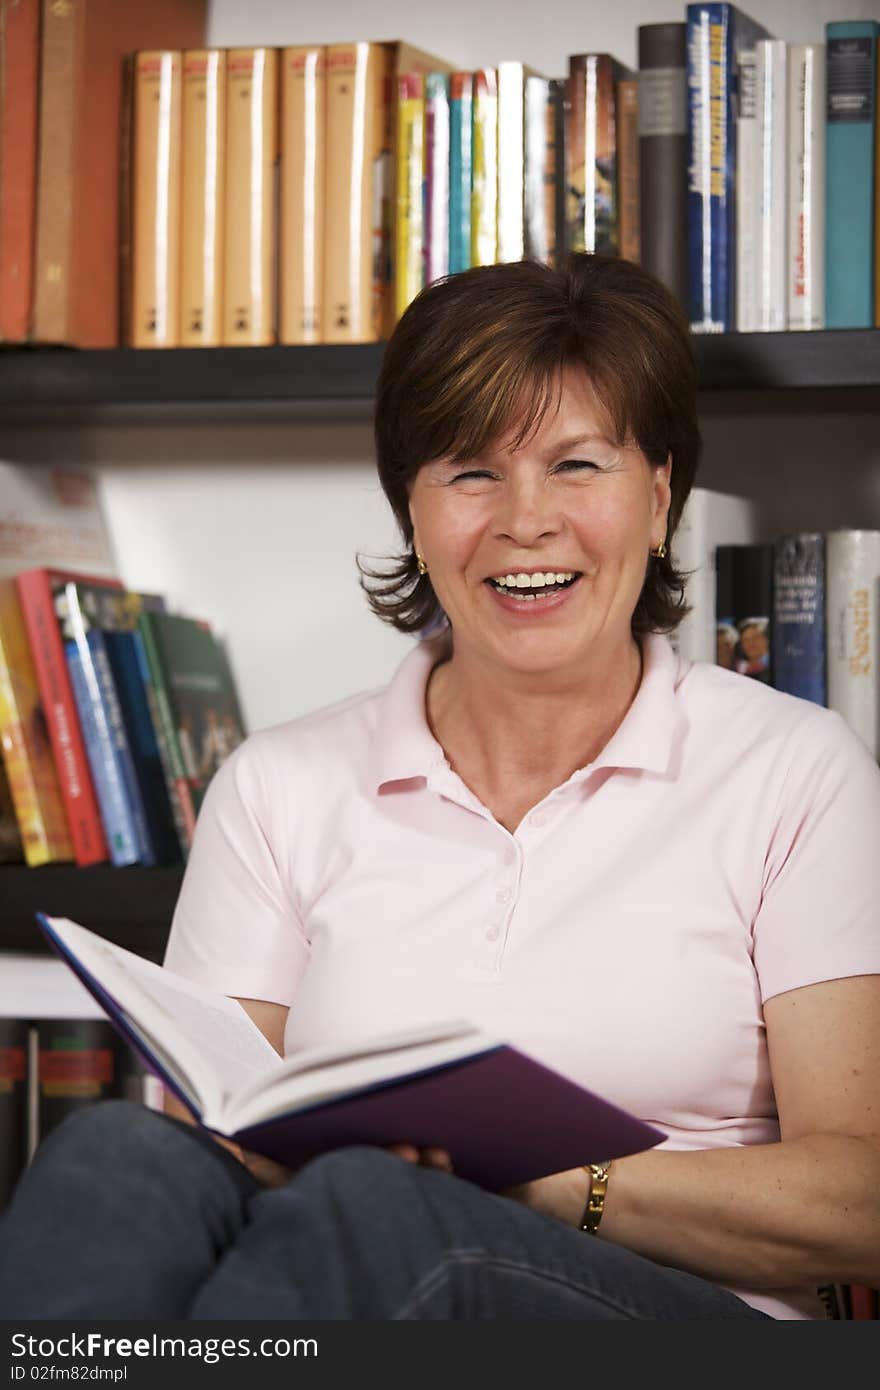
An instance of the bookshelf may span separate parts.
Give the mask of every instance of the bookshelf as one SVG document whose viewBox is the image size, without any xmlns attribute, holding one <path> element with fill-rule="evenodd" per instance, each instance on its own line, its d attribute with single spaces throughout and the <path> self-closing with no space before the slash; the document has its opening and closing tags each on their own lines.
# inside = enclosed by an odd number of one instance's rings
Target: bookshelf
<svg viewBox="0 0 880 1390">
<path fill-rule="evenodd" d="M 383 344 L 301 347 L 79 351 L 60 349 L 7 350 L 0 353 L 0 415 L 14 420 L 35 412 L 74 410 L 79 414 L 109 408 L 184 406 L 207 414 L 219 405 L 271 407 L 313 402 L 354 403 L 370 409 L 382 358 Z M 880 329 L 807 332 L 706 335 L 694 337 L 704 405 L 729 405 L 733 393 L 741 409 L 743 392 L 753 398 L 751 409 L 771 409 L 790 393 L 810 393 L 810 410 L 874 409 L 880 401 Z"/>
</svg>

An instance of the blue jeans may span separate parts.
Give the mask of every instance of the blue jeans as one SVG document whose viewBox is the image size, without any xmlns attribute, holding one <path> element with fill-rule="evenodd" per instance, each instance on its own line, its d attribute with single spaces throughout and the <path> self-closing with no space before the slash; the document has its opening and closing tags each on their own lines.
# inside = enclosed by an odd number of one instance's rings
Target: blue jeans
<svg viewBox="0 0 880 1390">
<path fill-rule="evenodd" d="M 765 1317 L 735 1296 L 696 1276 L 667 1268 L 443 1172 L 414 1166 L 378 1147 L 340 1148 L 307 1162 L 281 1189 L 265 1189 L 206 1133 L 128 1101 L 104 1101 L 67 1118 L 40 1145 L 0 1223 L 0 1317 L 25 1320 L 78 1318 L 363 1320 L 532 1319 L 720 1319 Z"/>
</svg>

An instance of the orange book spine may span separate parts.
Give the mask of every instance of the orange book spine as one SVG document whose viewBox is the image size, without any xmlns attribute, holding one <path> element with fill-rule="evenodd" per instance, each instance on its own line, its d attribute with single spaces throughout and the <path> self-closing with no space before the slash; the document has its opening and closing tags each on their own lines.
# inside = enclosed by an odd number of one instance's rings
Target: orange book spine
<svg viewBox="0 0 880 1390">
<path fill-rule="evenodd" d="M 639 264 L 641 258 L 640 233 L 640 187 L 638 121 L 638 79 L 622 79 L 616 84 L 617 106 L 617 134 L 619 235 L 620 257 Z"/>
<path fill-rule="evenodd" d="M 15 581 L 39 688 L 77 864 L 83 867 L 106 860 L 109 855 L 88 765 L 53 601 L 51 571 L 36 569 L 18 574 Z"/>
<path fill-rule="evenodd" d="M 385 265 L 390 239 L 390 205 L 388 194 L 390 148 L 386 143 L 386 110 L 390 104 L 390 50 L 378 43 L 331 44 L 327 49 L 326 143 L 333 156 L 328 160 L 326 180 L 326 238 L 324 288 L 325 342 L 375 342 L 382 336 L 389 279 Z"/>
<path fill-rule="evenodd" d="M 71 860 L 74 856 L 55 766 L 45 735 L 38 683 L 19 603 L 14 580 L 0 581 L 0 745 L 26 861 L 31 868 L 55 861 Z"/>
<path fill-rule="evenodd" d="M 57 5 L 51 0 L 43 0 L 41 57 L 39 87 L 39 147 L 37 185 L 37 218 L 34 278 L 33 338 L 40 342 L 61 343 L 67 341 L 72 291 L 71 274 L 71 249 L 74 211 L 73 186 L 77 128 L 76 92 L 85 24 L 85 5 L 82 0 L 74 0 L 68 5 Z"/>
<path fill-rule="evenodd" d="M 179 341 L 182 346 L 219 346 L 222 340 L 226 86 L 226 53 L 222 49 L 185 51 L 182 64 L 181 232 L 181 268 Z"/>
<path fill-rule="evenodd" d="M 326 76 L 325 50 L 321 47 L 288 47 L 282 51 L 280 163 L 280 341 L 285 344 L 314 344 L 323 341 L 323 297 Z"/>
<path fill-rule="evenodd" d="M 276 269 L 277 85 L 277 51 L 270 48 L 237 48 L 227 52 L 226 109 L 227 166 L 225 184 L 225 251 L 223 341 L 226 345 L 268 345 L 276 339 Z"/>
<path fill-rule="evenodd" d="M 30 330 L 36 203 L 36 185 L 40 0 L 0 0 L 0 176 L 3 185 L 0 200 L 0 341 L 25 342 Z"/>
<path fill-rule="evenodd" d="M 182 55 L 175 51 L 149 51 L 137 53 L 134 71 L 132 206 L 132 298 L 130 347 L 168 348 L 178 346 L 180 291 L 180 164 Z"/>
</svg>

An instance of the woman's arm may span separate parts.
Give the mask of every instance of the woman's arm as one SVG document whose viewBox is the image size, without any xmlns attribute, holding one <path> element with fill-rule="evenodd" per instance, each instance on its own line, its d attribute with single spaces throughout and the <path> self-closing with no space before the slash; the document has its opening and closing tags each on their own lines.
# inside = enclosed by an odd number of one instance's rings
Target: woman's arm
<svg viewBox="0 0 880 1390">
<path fill-rule="evenodd" d="M 780 1122 L 780 1143 L 696 1152 L 647 1151 L 614 1161 L 599 1235 L 657 1261 L 724 1283 L 756 1287 L 815 1286 L 829 1281 L 880 1286 L 880 975 L 835 980 L 792 990 L 769 999 L 764 1008 L 770 1063 Z M 588 1178 L 578 1169 L 510 1192 L 527 1204 L 578 1225 L 584 1208 Z"/>
</svg>

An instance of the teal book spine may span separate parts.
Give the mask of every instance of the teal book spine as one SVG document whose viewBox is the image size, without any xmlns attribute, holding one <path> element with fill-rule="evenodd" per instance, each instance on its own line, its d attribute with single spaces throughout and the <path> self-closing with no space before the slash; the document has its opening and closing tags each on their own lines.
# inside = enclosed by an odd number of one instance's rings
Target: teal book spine
<svg viewBox="0 0 880 1390">
<path fill-rule="evenodd" d="M 471 268 L 471 195 L 472 173 L 472 79 L 470 73 L 455 73 L 450 78 L 449 127 L 449 157 L 450 161 L 449 184 L 449 274 Z"/>
<path fill-rule="evenodd" d="M 874 171 L 876 128 L 878 24 L 875 20 L 826 23 L 826 172 L 825 195 L 826 243 L 826 328 L 862 328 L 874 325 Z"/>
</svg>

